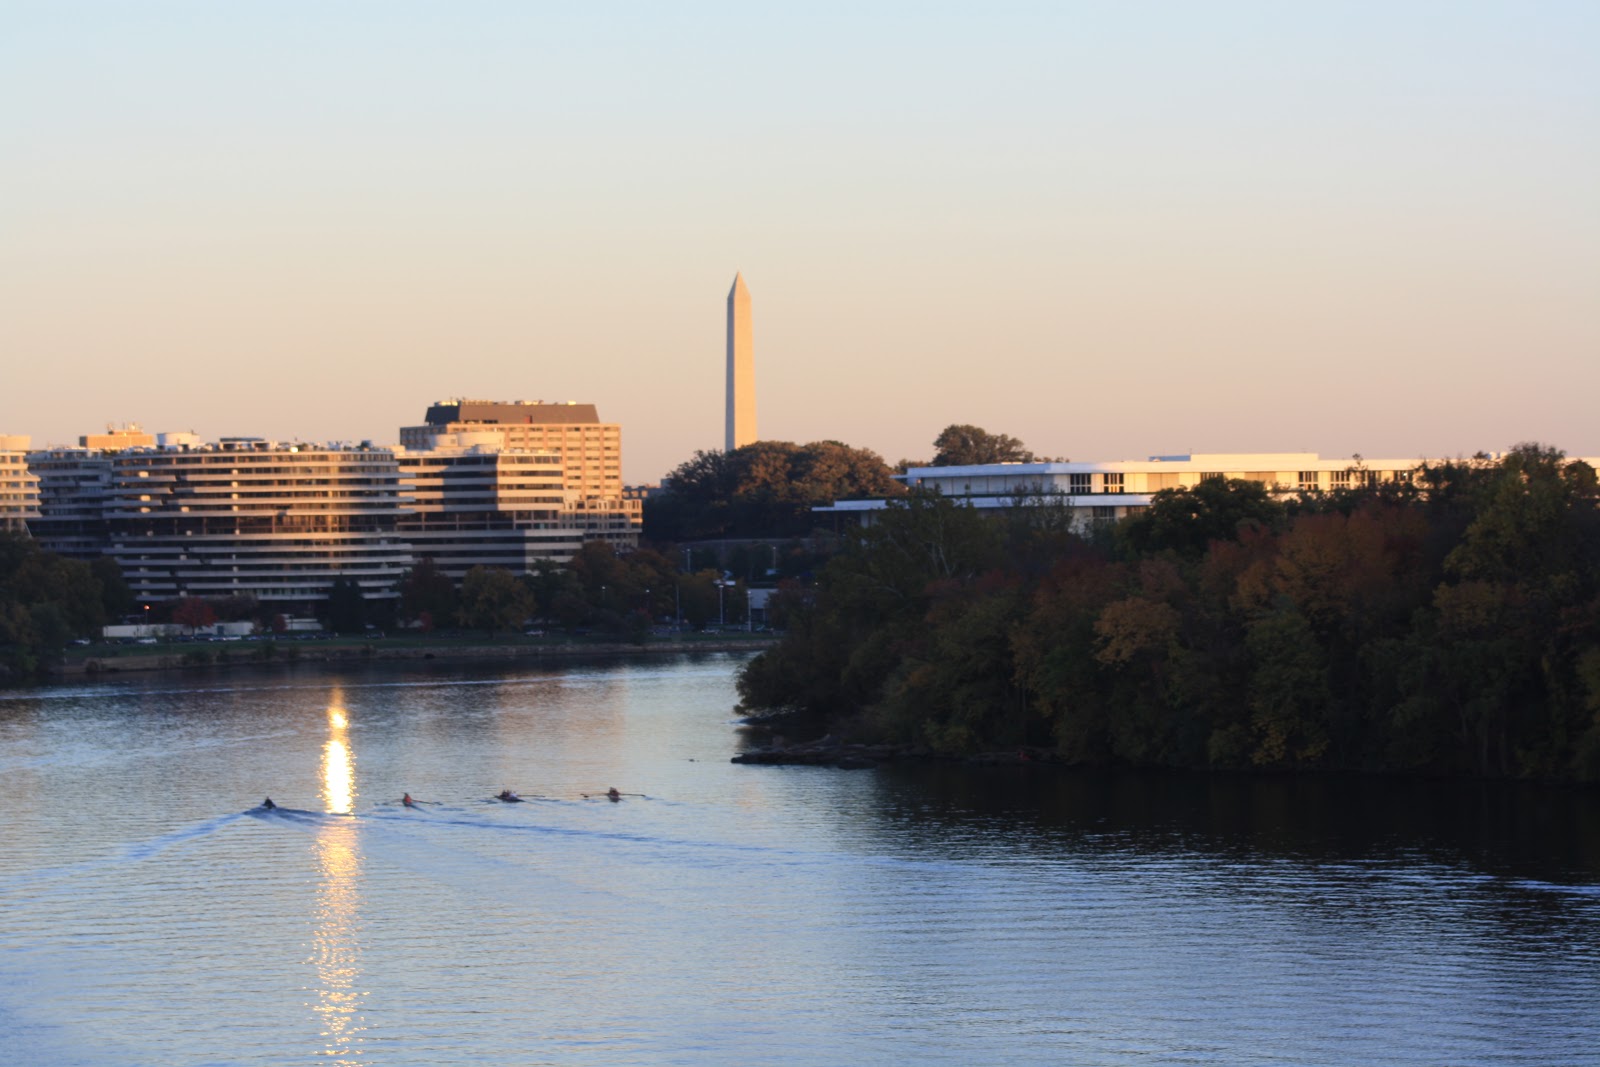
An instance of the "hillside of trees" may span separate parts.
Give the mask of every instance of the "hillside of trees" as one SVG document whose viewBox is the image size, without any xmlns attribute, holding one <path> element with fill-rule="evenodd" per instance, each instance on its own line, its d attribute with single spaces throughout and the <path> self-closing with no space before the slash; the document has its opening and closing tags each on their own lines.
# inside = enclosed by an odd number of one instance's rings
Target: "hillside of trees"
<svg viewBox="0 0 1600 1067">
<path fill-rule="evenodd" d="M 994 518 L 920 490 L 899 501 L 821 572 L 815 588 L 787 593 L 788 634 L 744 669 L 739 688 L 747 711 L 804 711 L 836 735 L 958 754 L 1026 746 L 1077 764 L 1193 768 L 1391 772 L 1600 781 L 1600 527 L 1595 470 L 1544 446 L 1524 445 L 1505 455 L 1424 467 L 1411 485 L 1394 484 L 1280 502 L 1251 482 L 1215 482 L 1157 494 L 1149 509 L 1087 539 L 1069 529 L 1063 510 L 1044 500 Z"/>
</svg>

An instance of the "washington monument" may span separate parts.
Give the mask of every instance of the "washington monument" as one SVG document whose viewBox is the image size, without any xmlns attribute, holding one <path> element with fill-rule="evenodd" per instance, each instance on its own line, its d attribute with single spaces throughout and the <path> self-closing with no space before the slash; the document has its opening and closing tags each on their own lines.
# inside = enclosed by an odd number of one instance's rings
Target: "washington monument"
<svg viewBox="0 0 1600 1067">
<path fill-rule="evenodd" d="M 741 275 L 737 273 L 727 299 L 727 359 L 725 451 L 729 452 L 758 440 L 756 416 L 751 310 L 750 295 Z"/>
</svg>

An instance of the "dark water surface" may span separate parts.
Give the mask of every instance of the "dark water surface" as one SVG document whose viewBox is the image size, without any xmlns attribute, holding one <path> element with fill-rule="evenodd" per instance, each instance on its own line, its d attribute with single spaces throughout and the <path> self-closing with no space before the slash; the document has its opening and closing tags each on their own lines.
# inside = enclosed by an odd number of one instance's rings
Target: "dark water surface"
<svg viewBox="0 0 1600 1067">
<path fill-rule="evenodd" d="M 0 694 L 0 1064 L 970 1064 L 1600 1064 L 1600 799 L 1592 792 L 1430 784 L 1227 779 L 925 765 L 862 771 L 731 766 L 734 656 L 555 669 L 372 670 L 148 679 Z M 502 805 L 485 798 L 507 786 L 534 800 Z M 611 785 L 633 795 L 613 804 L 595 796 Z M 403 791 L 430 803 L 411 811 L 397 803 Z M 269 793 L 281 810 L 254 808 Z"/>
</svg>

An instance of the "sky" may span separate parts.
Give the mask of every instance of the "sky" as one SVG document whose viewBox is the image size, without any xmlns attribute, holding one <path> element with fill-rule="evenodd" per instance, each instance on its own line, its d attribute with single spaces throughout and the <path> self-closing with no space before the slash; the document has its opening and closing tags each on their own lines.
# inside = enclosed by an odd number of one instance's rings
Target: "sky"
<svg viewBox="0 0 1600 1067">
<path fill-rule="evenodd" d="M 1310 451 L 1333 457 L 1456 456 L 1536 440 L 1578 455 L 1600 455 L 1600 11 L 1594 2 L 823 3 L 201 2 L 0 2 L 0 431 L 61 444 L 115 422 L 215 436 L 392 442 L 436 400 L 454 397 L 591 402 L 624 432 L 624 478 L 647 483 L 723 439 L 726 293 L 739 270 L 752 292 L 760 437 L 792 441 L 839 440 L 896 459 L 928 459 L 940 428 L 959 421 L 1019 437 L 1038 454 L 1100 461 L 1185 452 Z"/>
</svg>

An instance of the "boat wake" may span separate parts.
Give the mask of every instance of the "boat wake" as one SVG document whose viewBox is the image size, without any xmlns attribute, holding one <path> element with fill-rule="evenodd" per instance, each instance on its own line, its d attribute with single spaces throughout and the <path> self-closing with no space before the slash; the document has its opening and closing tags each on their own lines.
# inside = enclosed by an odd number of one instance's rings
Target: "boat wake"
<svg viewBox="0 0 1600 1067">
<path fill-rule="evenodd" d="M 210 837 L 225 827 L 246 817 L 251 812 L 239 812 L 220 815 L 170 831 L 147 840 L 125 844 L 114 853 L 74 863 L 32 870 L 0 880 L 0 896 L 63 880 L 76 880 L 92 872 L 147 860 L 168 850 Z"/>
</svg>

